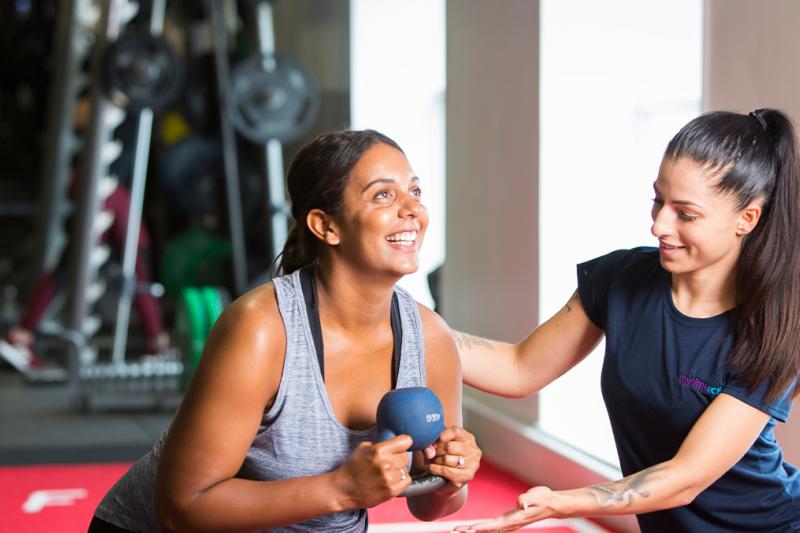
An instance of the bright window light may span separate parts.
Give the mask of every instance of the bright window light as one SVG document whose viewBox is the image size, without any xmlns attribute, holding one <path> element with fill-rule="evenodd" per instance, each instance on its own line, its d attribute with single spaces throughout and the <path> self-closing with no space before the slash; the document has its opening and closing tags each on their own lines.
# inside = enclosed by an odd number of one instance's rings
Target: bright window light
<svg viewBox="0 0 800 533">
<path fill-rule="evenodd" d="M 388 135 L 402 147 L 421 182 L 424 202 L 429 212 L 430 222 L 420 257 L 421 264 L 418 272 L 401 280 L 400 285 L 410 291 L 419 302 L 433 307 L 426 275 L 444 261 L 445 240 L 444 167 L 445 23 L 444 0 L 351 0 L 351 127 L 355 129 L 373 128 Z"/>
<path fill-rule="evenodd" d="M 564 305 L 577 287 L 575 264 L 617 249 L 657 244 L 650 233 L 650 199 L 661 156 L 671 135 L 701 111 L 702 0 L 617 0 L 601 2 L 590 0 L 541 0 L 541 78 L 540 267 L 540 315 L 544 321 Z M 611 464 L 619 465 L 600 389 L 600 375 L 604 348 L 602 344 L 588 359 L 541 392 L 541 429 Z"/>
</svg>

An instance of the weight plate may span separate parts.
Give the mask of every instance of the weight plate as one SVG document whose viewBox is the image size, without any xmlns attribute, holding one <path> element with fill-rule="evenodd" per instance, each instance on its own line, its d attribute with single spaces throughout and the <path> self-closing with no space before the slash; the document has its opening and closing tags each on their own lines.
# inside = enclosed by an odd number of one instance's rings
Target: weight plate
<svg viewBox="0 0 800 533">
<path fill-rule="evenodd" d="M 178 338 L 184 361 L 185 372 L 190 376 L 196 368 L 203 350 L 208 330 L 208 315 L 205 309 L 205 303 L 198 288 L 188 287 L 181 292 L 181 298 L 176 318 L 176 324 L 178 332 Z"/>
<path fill-rule="evenodd" d="M 319 96 L 317 87 L 309 72 L 291 57 L 280 54 L 272 55 L 255 55 L 242 62 L 234 69 L 231 80 L 230 100 L 231 118 L 236 129 L 247 139 L 257 143 L 264 143 L 272 139 L 276 139 L 282 142 L 289 142 L 298 138 L 308 131 L 319 113 Z"/>
<path fill-rule="evenodd" d="M 214 324 L 224 309 L 225 305 L 217 288 L 209 286 L 206 286 L 201 289 L 201 294 L 204 302 L 207 315 L 208 329 L 209 334 Z"/>
<path fill-rule="evenodd" d="M 122 35 L 106 51 L 103 64 L 103 74 L 104 86 L 109 98 L 118 106 L 133 109 L 151 108 L 155 111 L 163 110 L 173 103 L 181 91 L 184 78 L 184 65 L 178 56 L 164 39 L 142 30 L 131 30 Z"/>
<path fill-rule="evenodd" d="M 177 304 L 175 314 L 175 340 L 180 352 L 183 363 L 183 379 L 184 385 L 188 383 L 188 379 L 191 375 L 190 363 L 191 359 L 190 355 L 191 347 L 191 336 L 189 332 L 189 322 L 188 313 L 184 302 L 181 298 Z"/>
</svg>

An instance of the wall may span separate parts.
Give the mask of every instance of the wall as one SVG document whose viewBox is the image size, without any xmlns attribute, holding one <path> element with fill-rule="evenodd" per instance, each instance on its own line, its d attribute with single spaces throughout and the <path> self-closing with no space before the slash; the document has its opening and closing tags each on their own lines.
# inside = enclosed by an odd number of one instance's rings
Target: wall
<svg viewBox="0 0 800 533">
<path fill-rule="evenodd" d="M 446 246 L 446 258 L 442 273 L 442 313 L 452 327 L 474 334 L 505 340 L 519 340 L 538 324 L 539 292 L 539 3 L 528 0 L 505 0 L 501 2 L 471 2 L 448 0 L 446 7 Z M 465 427 L 474 431 L 487 458 L 533 484 L 544 484 L 554 488 L 572 488 L 619 477 L 619 471 L 584 462 L 585 457 L 531 428 L 537 417 L 537 399 L 507 400 L 488 396 L 467 388 L 464 401 Z M 638 531 L 635 519 L 629 516 L 605 517 L 602 522 L 618 531 Z"/>
<path fill-rule="evenodd" d="M 704 109 L 709 110 L 728 110 L 747 112 L 759 107 L 777 107 L 789 113 L 796 125 L 800 125 L 800 36 L 797 30 L 797 22 L 800 18 L 800 3 L 795 0 L 772 0 L 768 2 L 753 2 L 749 0 L 706 0 L 705 27 Z M 787 425 L 779 424 L 776 433 L 788 460 L 800 465 L 800 414 L 796 407 Z"/>
<path fill-rule="evenodd" d="M 449 1 L 446 7 L 446 203 L 446 259 L 442 273 L 442 311 L 451 326 L 475 334 L 505 340 L 521 340 L 538 322 L 538 172 L 539 162 L 538 3 L 525 0 L 512 0 L 501 2 L 471 2 Z M 511 401 L 485 397 L 486 401 L 522 419 L 536 419 L 536 399 Z"/>
</svg>

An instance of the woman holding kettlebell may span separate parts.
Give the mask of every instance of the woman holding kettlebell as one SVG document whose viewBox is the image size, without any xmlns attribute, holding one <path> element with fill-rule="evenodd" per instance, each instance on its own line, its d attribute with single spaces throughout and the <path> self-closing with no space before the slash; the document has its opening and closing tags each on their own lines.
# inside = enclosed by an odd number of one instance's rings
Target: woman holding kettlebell
<svg viewBox="0 0 800 533">
<path fill-rule="evenodd" d="M 461 375 L 456 348 L 442 319 L 395 285 L 401 277 L 418 269 L 418 255 L 428 223 L 419 182 L 398 144 L 376 131 L 341 131 L 322 135 L 301 149 L 289 169 L 287 180 L 295 225 L 286 242 L 279 267 L 284 275 L 239 297 L 222 314 L 209 336 L 202 359 L 170 428 L 147 456 L 136 463 L 99 504 L 90 531 L 148 530 L 191 531 L 365 531 L 367 524 L 366 509 L 396 496 L 410 486 L 407 452 L 413 440 L 404 434 L 379 442 L 375 425 L 378 402 L 390 389 L 427 386 L 442 400 L 446 427 L 433 447 L 426 449 L 429 471 L 447 480 L 434 492 L 407 498 L 409 510 L 420 519 L 429 520 L 454 512 L 466 502 L 466 486 L 478 468 L 481 454 L 472 435 L 461 427 Z"/>
</svg>

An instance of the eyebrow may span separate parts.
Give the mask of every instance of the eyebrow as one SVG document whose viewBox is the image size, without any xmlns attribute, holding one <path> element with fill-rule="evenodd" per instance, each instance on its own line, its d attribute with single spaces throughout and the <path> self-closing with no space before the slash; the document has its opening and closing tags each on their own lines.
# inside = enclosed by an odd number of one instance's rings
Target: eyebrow
<svg viewBox="0 0 800 533">
<path fill-rule="evenodd" d="M 366 185 L 362 189 L 362 193 L 369 189 L 371 187 L 376 184 L 390 184 L 395 182 L 395 180 L 391 178 L 380 178 L 373 180 Z M 418 182 L 421 180 L 417 176 L 413 176 L 410 182 Z"/>
<path fill-rule="evenodd" d="M 693 206 L 702 209 L 704 209 L 704 207 L 694 202 L 686 200 L 673 200 L 670 202 L 676 204 L 680 205 L 684 205 Z M 656 194 L 660 194 L 660 192 L 657 187 L 655 183 L 653 183 L 653 188 Z"/>
</svg>

